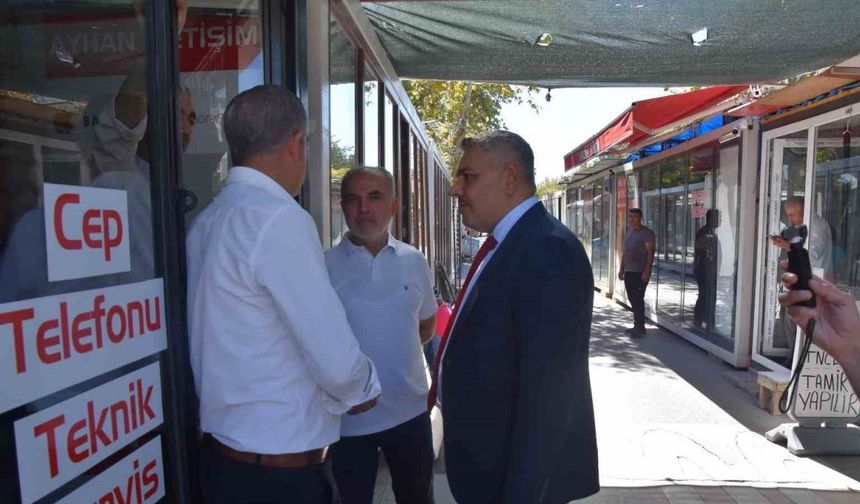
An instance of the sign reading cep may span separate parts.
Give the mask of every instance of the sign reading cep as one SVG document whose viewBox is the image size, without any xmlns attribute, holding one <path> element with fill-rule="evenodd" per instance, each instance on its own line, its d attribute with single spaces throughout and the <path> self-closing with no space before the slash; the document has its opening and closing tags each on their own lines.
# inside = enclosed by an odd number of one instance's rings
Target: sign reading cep
<svg viewBox="0 0 860 504">
<path fill-rule="evenodd" d="M 46 244 L 49 282 L 67 280 L 130 271 L 130 257 L 127 191 L 45 183 L 44 188 Z"/>
</svg>

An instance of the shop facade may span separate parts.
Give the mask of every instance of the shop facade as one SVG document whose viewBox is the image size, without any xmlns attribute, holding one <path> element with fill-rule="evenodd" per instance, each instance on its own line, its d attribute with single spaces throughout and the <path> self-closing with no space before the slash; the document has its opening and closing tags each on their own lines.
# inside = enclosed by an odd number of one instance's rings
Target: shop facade
<svg viewBox="0 0 860 504">
<path fill-rule="evenodd" d="M 186 350 L 184 236 L 192 219 L 216 197 L 231 165 L 220 122 L 225 106 L 235 95 L 258 84 L 281 85 L 297 93 L 308 111 L 308 171 L 300 202 L 314 216 L 324 248 L 338 242 L 344 229 L 339 209 L 339 182 L 349 166 L 380 165 L 393 173 L 402 207 L 392 233 L 420 249 L 435 268 L 453 273 L 453 213 L 448 172 L 359 7 L 338 2 L 199 0 L 182 9 L 166 1 L 57 4 L 53 2 L 0 3 L 0 248 L 0 467 L 0 502 L 95 502 L 128 484 L 140 502 L 197 502 L 194 470 L 197 453 L 196 405 Z"/>
<path fill-rule="evenodd" d="M 737 267 L 744 257 L 752 257 L 751 240 L 742 239 L 749 226 L 741 217 L 755 201 L 742 191 L 743 183 L 754 187 L 754 179 L 745 180 L 751 171 L 741 169 L 756 162 L 746 151 L 756 152 L 753 146 L 757 131 L 739 120 L 654 155 L 608 168 L 568 185 L 567 223 L 582 241 L 591 259 L 596 288 L 606 296 L 627 304 L 623 282 L 617 278 L 629 208 L 640 208 L 643 213 L 643 224 L 653 230 L 657 238 L 652 276 L 646 292 L 646 317 L 739 367 L 747 366 L 750 359 L 743 300 L 752 294 Z"/>
<path fill-rule="evenodd" d="M 806 244 L 814 273 L 832 282 L 843 290 L 851 292 L 860 303 L 860 191 L 858 187 L 860 168 L 860 96 L 853 90 L 846 90 L 838 99 L 812 105 L 789 115 L 776 115 L 765 121 L 762 141 L 757 235 L 763 240 L 768 236 L 779 233 L 793 222 L 790 213 L 797 213 L 810 231 Z M 756 289 L 753 342 L 753 358 L 759 363 L 770 368 L 790 367 L 796 346 L 797 328 L 786 318 L 776 299 L 783 289 L 778 280 L 779 274 L 778 263 L 785 253 L 775 246 L 761 246 L 757 254 L 756 283 L 762 287 Z"/>
<path fill-rule="evenodd" d="M 797 330 L 779 306 L 779 262 L 786 254 L 768 238 L 795 224 L 807 224 L 810 234 L 806 245 L 811 254 L 814 272 L 860 298 L 860 224 L 857 214 L 860 197 L 857 187 L 860 153 L 860 93 L 855 83 L 834 90 L 828 88 L 794 106 L 764 108 L 751 99 L 719 114 L 721 126 L 701 135 L 701 125 L 714 119 L 705 115 L 677 131 L 667 147 L 664 139 L 647 140 L 625 153 L 626 161 L 612 156 L 580 163 L 567 178 L 565 222 L 582 241 L 591 259 L 597 291 L 627 305 L 623 282 L 617 279 L 629 208 L 641 208 L 644 225 L 656 232 L 657 244 L 651 281 L 646 291 L 646 317 L 737 367 L 788 371 L 792 366 Z M 780 92 L 796 101 L 798 94 L 788 87 Z M 816 88 L 828 83 L 815 81 L 804 86 Z"/>
</svg>

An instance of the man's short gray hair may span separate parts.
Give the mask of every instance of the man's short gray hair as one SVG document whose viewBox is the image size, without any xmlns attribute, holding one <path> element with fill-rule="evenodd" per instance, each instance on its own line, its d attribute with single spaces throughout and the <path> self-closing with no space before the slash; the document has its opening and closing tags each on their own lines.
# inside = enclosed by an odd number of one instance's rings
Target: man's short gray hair
<svg viewBox="0 0 860 504">
<path fill-rule="evenodd" d="M 518 165 L 524 179 L 532 190 L 536 190 L 534 162 L 534 154 L 529 144 L 520 136 L 512 132 L 504 130 L 496 130 L 477 137 L 467 137 L 462 140 L 460 146 L 464 152 L 472 147 L 478 147 L 485 151 L 501 151 L 505 154 L 508 161 Z"/>
<path fill-rule="evenodd" d="M 375 166 L 360 166 L 349 169 L 343 177 L 341 181 L 341 193 L 343 194 L 348 186 L 349 182 L 356 176 L 363 173 L 369 173 L 383 176 L 391 191 L 391 195 L 395 196 L 395 183 L 393 175 L 388 171 L 381 167 Z"/>
<path fill-rule="evenodd" d="M 784 206 L 785 208 L 791 207 L 795 207 L 803 209 L 805 205 L 805 199 L 801 196 L 791 196 L 785 201 Z"/>
<path fill-rule="evenodd" d="M 294 94 L 283 87 L 271 85 L 260 85 L 236 95 L 228 104 L 223 117 L 223 127 L 234 164 L 243 164 L 254 155 L 270 153 L 283 145 L 285 141 L 298 131 L 305 131 L 306 115 L 302 104 Z"/>
</svg>

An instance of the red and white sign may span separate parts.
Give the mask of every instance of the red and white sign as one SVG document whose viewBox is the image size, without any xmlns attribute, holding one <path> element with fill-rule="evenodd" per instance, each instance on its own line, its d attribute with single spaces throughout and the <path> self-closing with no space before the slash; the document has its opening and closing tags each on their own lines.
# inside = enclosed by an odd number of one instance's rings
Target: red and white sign
<svg viewBox="0 0 860 504">
<path fill-rule="evenodd" d="M 47 250 L 48 278 L 50 282 L 130 271 L 130 253 L 127 191 L 121 190 L 96 188 L 45 183 L 44 188 L 46 244 Z"/>
<path fill-rule="evenodd" d="M 620 212 L 626 212 L 627 208 L 627 195 L 628 197 L 627 188 L 627 176 L 619 175 L 616 180 L 616 194 L 617 210 Z"/>
<path fill-rule="evenodd" d="M 141 21 L 132 14 L 93 14 L 73 15 L 63 13 L 46 17 L 45 28 L 46 68 L 48 78 L 67 78 L 118 75 L 126 75 L 144 58 L 145 42 Z M 181 72 L 243 70 L 262 53 L 262 31 L 258 17 L 237 16 L 233 9 L 212 15 L 190 12 L 179 38 L 179 60 Z"/>
<path fill-rule="evenodd" d="M 0 304 L 0 413 L 76 384 L 165 349 L 166 345 L 165 312 L 162 278 L 143 282 Z"/>
<path fill-rule="evenodd" d="M 163 422 L 162 399 L 159 362 L 156 362 L 15 422 L 14 429 L 22 504 L 30 504 L 71 480 Z"/>
<path fill-rule="evenodd" d="M 165 485 L 160 436 L 155 438 L 74 491 L 58 502 L 58 504 L 75 504 L 86 503 L 109 504 L 148 504 L 156 502 L 165 496 Z"/>
</svg>

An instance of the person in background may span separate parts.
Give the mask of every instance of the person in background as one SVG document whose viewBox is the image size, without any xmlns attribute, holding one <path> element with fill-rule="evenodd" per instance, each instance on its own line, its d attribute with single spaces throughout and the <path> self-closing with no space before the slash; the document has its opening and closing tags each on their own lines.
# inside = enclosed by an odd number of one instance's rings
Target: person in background
<svg viewBox="0 0 860 504">
<path fill-rule="evenodd" d="M 337 246 L 327 251 L 325 257 L 332 283 L 344 306 L 350 325 L 363 351 L 374 361 L 385 394 L 380 397 L 374 409 L 361 415 L 342 417 L 341 438 L 332 448 L 333 471 L 344 504 L 372 504 L 378 464 L 378 451 L 382 451 L 390 471 L 396 502 L 400 504 L 433 504 L 432 471 L 434 455 L 430 417 L 426 407 L 428 387 L 422 346 L 433 337 L 437 305 L 427 260 L 417 249 L 394 238 L 389 232 L 389 223 L 400 205 L 394 195 L 394 179 L 390 173 L 379 167 L 361 167 L 350 170 L 343 178 L 341 185 L 341 206 L 349 230 Z"/>
<path fill-rule="evenodd" d="M 833 280 L 832 235 L 829 223 L 813 211 L 809 231 L 808 251 L 813 274 L 828 280 Z M 804 224 L 804 197 L 792 196 L 787 199 L 784 204 L 784 210 L 791 226 L 799 226 Z M 780 235 L 775 235 L 770 237 L 773 244 L 785 252 L 789 249 L 789 243 Z"/>
<path fill-rule="evenodd" d="M 831 283 L 819 277 L 815 277 L 809 281 L 810 290 L 792 290 L 797 282 L 797 276 L 787 271 L 787 261 L 783 261 L 779 264 L 785 272 L 782 276 L 783 284 L 788 290 L 779 296 L 779 301 L 786 309 L 787 314 L 804 332 L 810 320 L 815 319 L 815 326 L 813 334 L 813 341 L 834 358 L 842 367 L 854 391 L 860 391 L 860 310 L 854 297 L 848 292 L 841 291 Z M 809 300 L 813 292 L 816 298 L 816 307 L 812 308 L 797 304 Z"/>
<path fill-rule="evenodd" d="M 337 493 L 327 456 L 327 447 L 338 440 L 342 413 L 359 413 L 372 407 L 381 390 L 373 364 L 360 350 L 341 303 L 331 285 L 316 228 L 310 215 L 295 202 L 305 176 L 306 118 L 302 104 L 289 90 L 272 85 L 255 87 L 232 98 L 224 114 L 224 130 L 234 164 L 222 192 L 195 218 L 187 238 L 188 287 L 187 292 L 190 358 L 199 405 L 200 428 L 204 434 L 200 473 L 203 497 L 207 503 L 248 503 L 271 502 L 319 504 L 337 502 Z"/>
<path fill-rule="evenodd" d="M 813 274 L 828 280 L 833 280 L 832 257 L 832 236 L 829 224 L 813 211 L 809 231 L 808 248 L 810 264 Z M 803 197 L 791 196 L 785 202 L 783 207 L 790 226 L 798 227 L 804 224 L 805 201 Z M 782 330 L 790 353 L 786 358 L 787 364 L 790 368 L 796 345 L 796 326 L 790 317 L 784 317 L 784 308 L 781 308 Z M 780 235 L 774 235 L 769 237 L 773 245 L 781 249 L 781 257 L 784 258 L 789 248 L 789 242 Z"/>
<path fill-rule="evenodd" d="M 719 241 L 715 230 L 719 225 L 719 211 L 715 209 L 707 209 L 705 225 L 698 229 L 695 234 L 693 272 L 698 288 L 698 293 L 694 309 L 694 327 L 703 331 L 707 331 L 713 329 L 715 311 L 717 270 L 719 247 Z"/>
<path fill-rule="evenodd" d="M 508 131 L 495 131 L 478 138 L 463 139 L 463 152 L 452 188 L 467 227 L 490 234 L 475 257 L 463 286 L 437 357 L 441 361 L 428 404 L 442 404 L 446 469 L 451 491 L 457 502 L 473 504 L 519 503 L 540 504 L 566 503 L 599 491 L 596 440 L 588 363 L 593 296 L 593 274 L 583 247 L 573 233 L 548 213 L 535 197 L 534 154 L 526 140 Z"/>
<path fill-rule="evenodd" d="M 631 336 L 640 337 L 646 335 L 644 305 L 644 298 L 646 289 L 651 277 L 656 245 L 655 233 L 649 228 L 642 224 L 643 212 L 638 208 L 631 208 L 628 213 L 629 225 L 624 241 L 621 263 L 618 275 L 619 280 L 624 280 L 626 292 L 634 315 L 634 326 L 626 330 Z"/>
</svg>

